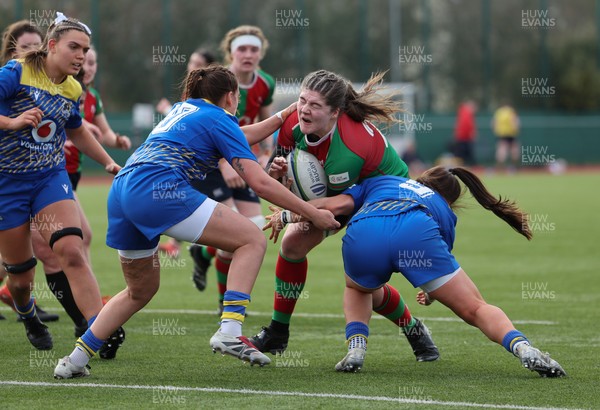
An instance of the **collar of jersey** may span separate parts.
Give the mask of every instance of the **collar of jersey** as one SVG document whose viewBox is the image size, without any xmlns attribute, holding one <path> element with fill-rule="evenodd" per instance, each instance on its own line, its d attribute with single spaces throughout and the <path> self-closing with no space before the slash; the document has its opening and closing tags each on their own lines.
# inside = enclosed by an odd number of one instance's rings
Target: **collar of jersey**
<svg viewBox="0 0 600 410">
<path fill-rule="evenodd" d="M 203 102 L 204 100 L 205 102 L 215 106 L 216 107 L 221 109 L 227 113 L 228 114 L 233 116 L 235 114 L 233 114 L 221 107 L 215 104 L 209 100 L 204 98 L 202 98 Z"/>
<path fill-rule="evenodd" d="M 249 89 L 253 87 L 257 81 L 259 76 L 258 72 L 256 69 L 253 73 L 253 77 L 252 81 L 248 84 L 242 84 L 238 82 L 238 85 L 240 89 Z"/>
<path fill-rule="evenodd" d="M 317 146 L 321 144 L 332 136 L 337 126 L 337 120 L 330 132 L 328 132 L 325 136 L 321 137 L 318 141 L 314 142 L 310 142 L 307 135 L 305 133 L 304 137 L 305 141 L 308 146 L 313 146 L 313 147 Z"/>
</svg>

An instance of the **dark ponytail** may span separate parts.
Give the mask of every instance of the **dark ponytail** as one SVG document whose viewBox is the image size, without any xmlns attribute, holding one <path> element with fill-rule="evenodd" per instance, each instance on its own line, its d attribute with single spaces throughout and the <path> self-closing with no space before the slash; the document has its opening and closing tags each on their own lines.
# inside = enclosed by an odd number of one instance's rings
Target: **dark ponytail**
<svg viewBox="0 0 600 410">
<path fill-rule="evenodd" d="M 181 98 L 184 101 L 191 98 L 196 99 L 204 98 L 215 104 L 219 102 L 223 96 L 229 92 L 237 92 L 238 84 L 235 75 L 225 67 L 217 65 L 213 65 L 205 68 L 200 68 L 189 72 L 182 84 L 183 90 Z"/>
<path fill-rule="evenodd" d="M 448 170 L 442 167 L 435 167 L 424 172 L 423 175 L 417 179 L 417 181 L 431 188 L 443 196 L 452 208 L 463 193 L 462 189 L 456 178 L 463 182 L 477 202 L 483 207 L 493 213 L 508 224 L 516 231 L 530 240 L 533 235 L 527 222 L 527 214 L 519 209 L 514 201 L 494 197 L 486 188 L 483 183 L 477 176 L 467 169 L 460 167 L 452 168 Z"/>
</svg>

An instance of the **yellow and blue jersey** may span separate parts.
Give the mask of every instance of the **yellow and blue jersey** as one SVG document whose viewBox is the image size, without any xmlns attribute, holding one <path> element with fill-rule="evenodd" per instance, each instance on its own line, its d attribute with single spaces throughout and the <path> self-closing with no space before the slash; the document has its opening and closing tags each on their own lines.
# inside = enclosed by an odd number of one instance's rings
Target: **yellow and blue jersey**
<svg viewBox="0 0 600 410">
<path fill-rule="evenodd" d="M 63 149 L 66 136 L 65 129 L 79 128 L 82 124 L 78 101 L 82 92 L 81 85 L 70 75 L 61 84 L 54 84 L 43 71 L 38 72 L 21 60 L 12 60 L 0 69 L 0 115 L 14 119 L 27 110 L 37 107 L 43 112 L 42 120 L 36 128 L 28 126 L 18 130 L 0 130 L 0 172 L 17 176 L 36 176 L 57 168 L 64 168 L 65 164 Z"/>
</svg>

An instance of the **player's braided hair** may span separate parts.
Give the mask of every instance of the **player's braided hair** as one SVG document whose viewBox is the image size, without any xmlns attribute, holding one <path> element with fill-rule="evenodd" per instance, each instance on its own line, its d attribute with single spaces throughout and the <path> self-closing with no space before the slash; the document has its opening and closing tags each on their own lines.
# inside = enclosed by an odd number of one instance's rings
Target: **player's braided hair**
<svg viewBox="0 0 600 410">
<path fill-rule="evenodd" d="M 492 212 L 507 223 L 516 231 L 530 240 L 533 235 L 527 221 L 527 214 L 519 209 L 515 202 L 501 197 L 496 198 L 489 192 L 482 182 L 475 174 L 464 168 L 458 167 L 448 169 L 438 166 L 425 171 L 416 181 L 429 187 L 442 195 L 452 208 L 456 208 L 456 202 L 460 198 L 464 191 L 457 179 L 460 179 L 480 205 Z"/>
<path fill-rule="evenodd" d="M 216 104 L 220 101 L 223 96 L 229 92 L 237 92 L 238 88 L 238 84 L 235 75 L 225 67 L 218 65 L 214 65 L 207 67 L 194 70 L 188 73 L 183 83 L 182 102 L 190 98 L 197 99 L 201 98 L 206 99 Z"/>
<path fill-rule="evenodd" d="M 400 103 L 394 99 L 395 93 L 384 95 L 378 92 L 383 89 L 380 85 L 386 72 L 380 72 L 373 74 L 360 92 L 356 91 L 350 82 L 338 74 L 324 70 L 318 70 L 307 75 L 302 82 L 301 89 L 315 91 L 322 95 L 327 105 L 334 109 L 339 109 L 355 121 L 360 122 L 367 120 L 376 120 L 390 124 L 400 122 L 394 115 L 401 111 Z"/>
<path fill-rule="evenodd" d="M 39 72 L 43 71 L 46 58 L 48 55 L 48 44 L 51 39 L 58 41 L 63 34 L 71 30 L 74 30 L 82 32 L 91 38 L 91 33 L 88 27 L 83 24 L 78 20 L 74 18 L 67 18 L 57 23 L 53 22 L 49 27 L 40 50 L 30 51 L 23 56 L 25 63 L 32 66 L 34 70 Z"/>
<path fill-rule="evenodd" d="M 3 33 L 2 38 L 2 47 L 0 53 L 0 64 L 3 65 L 8 62 L 16 51 L 17 43 L 17 39 L 26 33 L 38 34 L 41 40 L 44 36 L 39 28 L 32 24 L 31 24 L 29 20 L 20 20 L 8 26 Z"/>
</svg>

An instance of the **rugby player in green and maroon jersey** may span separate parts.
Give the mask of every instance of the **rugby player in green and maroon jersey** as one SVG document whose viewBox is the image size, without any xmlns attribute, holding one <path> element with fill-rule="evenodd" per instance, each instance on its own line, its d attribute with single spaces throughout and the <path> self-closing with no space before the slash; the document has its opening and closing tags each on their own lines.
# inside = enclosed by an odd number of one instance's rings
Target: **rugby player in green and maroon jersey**
<svg viewBox="0 0 600 410">
<path fill-rule="evenodd" d="M 271 106 L 275 85 L 274 78 L 260 69 L 259 64 L 264 57 L 269 44 L 261 29 L 255 26 L 243 25 L 230 30 L 225 36 L 221 44 L 221 48 L 230 71 L 234 73 L 239 84 L 240 99 L 236 114 L 241 127 L 271 117 Z M 212 199 L 234 208 L 261 228 L 265 222 L 258 196 L 253 191 L 227 162 L 223 160 L 219 164 L 219 169 L 208 174 L 205 180 L 193 182 L 194 187 Z M 232 255 L 221 251 L 217 252 L 214 248 L 193 244 L 189 250 L 194 261 L 193 280 L 198 290 L 203 291 L 206 286 L 206 273 L 216 253 L 215 263 L 219 296 L 219 308 L 221 312 L 224 294 L 226 290 L 227 276 Z M 261 165 L 265 167 L 271 155 L 273 144 L 272 136 L 251 147 Z"/>
<path fill-rule="evenodd" d="M 361 93 L 356 92 L 349 81 L 334 73 L 323 70 L 319 70 L 308 75 L 303 81 L 297 107 L 297 114 L 287 118 L 280 130 L 276 149 L 270 171 L 271 177 L 280 178 L 288 170 L 284 158 L 293 148 L 305 150 L 316 156 L 324 168 L 327 178 L 328 197 L 339 194 L 345 189 L 365 179 L 385 175 L 408 177 L 408 168 L 382 134 L 370 121 L 397 122 L 394 116 L 400 109 L 392 97 L 378 94 L 378 86 L 385 73 L 372 76 Z M 288 228 L 284 234 L 276 266 L 274 309 L 271 324 L 250 340 L 259 350 L 274 354 L 283 352 L 287 347 L 289 336 L 289 324 L 296 304 L 302 293 L 308 271 L 307 254 L 327 236 L 311 224 L 309 229 Z M 386 283 L 381 300 L 373 300 L 373 309 L 402 328 L 418 361 L 434 361 L 440 356 L 425 324 L 412 316 L 407 306 L 397 290 Z"/>
</svg>

